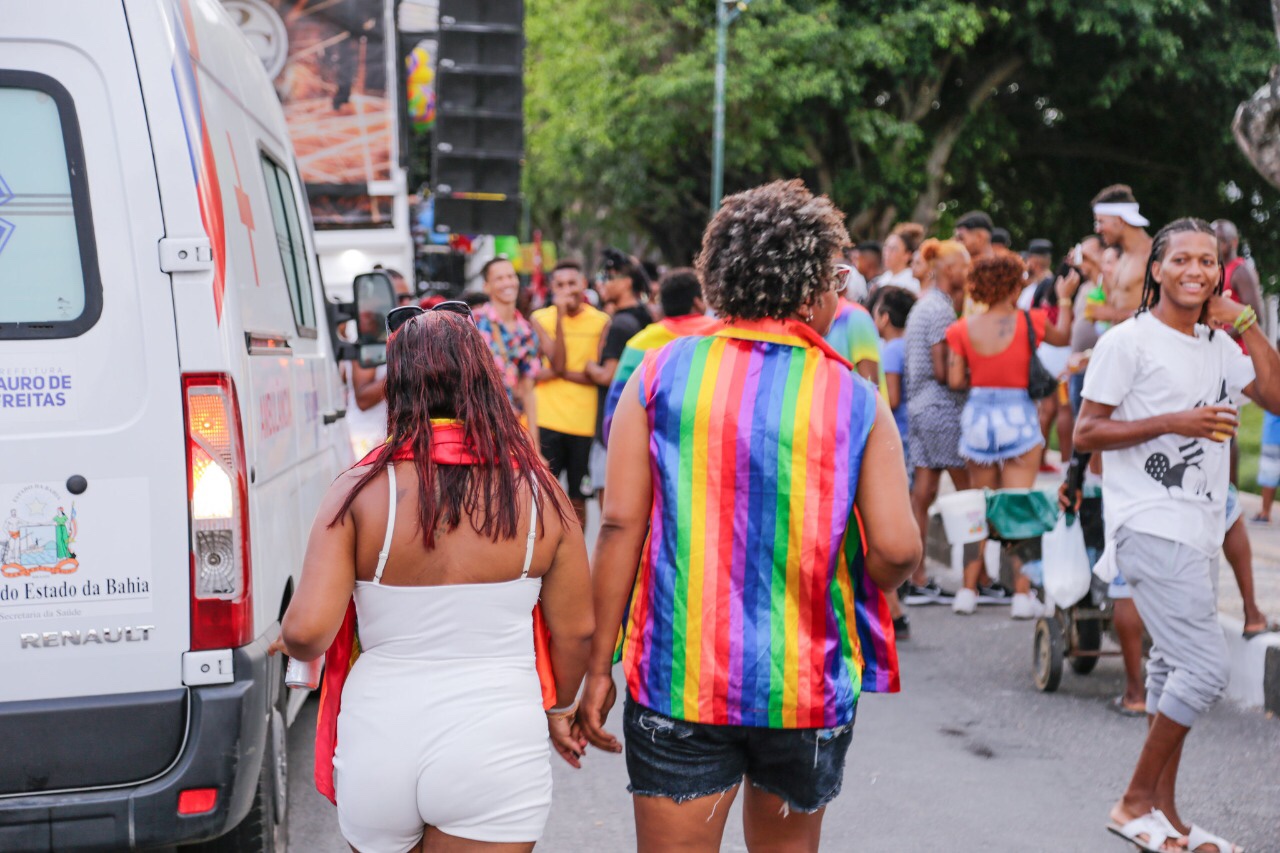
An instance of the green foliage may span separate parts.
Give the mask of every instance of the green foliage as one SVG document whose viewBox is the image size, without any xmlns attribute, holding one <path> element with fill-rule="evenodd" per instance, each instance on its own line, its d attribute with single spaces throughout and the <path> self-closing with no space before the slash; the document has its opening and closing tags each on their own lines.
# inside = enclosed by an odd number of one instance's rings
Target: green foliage
<svg viewBox="0 0 1280 853">
<path fill-rule="evenodd" d="M 1260 457 L 1263 421 L 1263 410 L 1258 405 L 1247 404 L 1240 408 L 1240 427 L 1237 435 L 1239 446 L 1238 487 L 1242 491 L 1258 493 L 1257 478 Z"/>
<path fill-rule="evenodd" d="M 776 178 L 797 176 L 834 199 L 848 215 L 854 236 L 883 236 L 896 221 L 914 219 L 945 232 L 957 212 L 984 207 L 1020 241 L 1045 235 L 1064 248 L 1091 227 L 1088 199 L 1106 183 L 1130 182 L 1154 223 L 1190 213 L 1234 217 L 1257 247 L 1280 237 L 1270 215 L 1280 213 L 1280 195 L 1262 183 L 1232 142 L 1229 127 L 1236 105 L 1264 83 L 1277 53 L 1267 0 L 1013 0 L 1003 3 L 932 0 L 755 0 L 730 28 L 726 115 L 726 194 Z M 715 11 L 714 0 L 530 0 L 527 6 L 527 192 L 537 224 L 556 237 L 643 238 L 671 262 L 686 262 L 695 254 L 709 210 Z"/>
</svg>

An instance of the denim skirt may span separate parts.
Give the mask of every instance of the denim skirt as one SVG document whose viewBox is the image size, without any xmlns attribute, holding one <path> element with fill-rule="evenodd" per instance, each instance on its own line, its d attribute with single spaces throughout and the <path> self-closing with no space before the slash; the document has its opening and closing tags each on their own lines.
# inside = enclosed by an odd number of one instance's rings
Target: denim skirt
<svg viewBox="0 0 1280 853">
<path fill-rule="evenodd" d="M 993 465 L 1019 457 L 1043 443 L 1036 406 L 1025 388 L 972 388 L 962 413 L 959 452 L 965 459 L 984 465 Z"/>
</svg>

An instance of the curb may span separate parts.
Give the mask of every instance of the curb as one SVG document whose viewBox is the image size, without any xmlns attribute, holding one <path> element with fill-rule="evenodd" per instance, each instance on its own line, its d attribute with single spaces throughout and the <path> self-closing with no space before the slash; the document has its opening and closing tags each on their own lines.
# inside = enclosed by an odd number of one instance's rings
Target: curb
<svg viewBox="0 0 1280 853">
<path fill-rule="evenodd" d="M 1264 670 L 1264 708 L 1270 714 L 1280 716 L 1280 648 L 1272 647 L 1267 648 Z"/>
<path fill-rule="evenodd" d="M 1220 615 L 1219 619 L 1228 647 L 1231 664 L 1231 676 L 1226 696 L 1245 708 L 1260 708 L 1275 713 L 1280 713 L 1280 634 L 1266 634 L 1246 641 L 1242 635 L 1242 620 Z"/>
</svg>

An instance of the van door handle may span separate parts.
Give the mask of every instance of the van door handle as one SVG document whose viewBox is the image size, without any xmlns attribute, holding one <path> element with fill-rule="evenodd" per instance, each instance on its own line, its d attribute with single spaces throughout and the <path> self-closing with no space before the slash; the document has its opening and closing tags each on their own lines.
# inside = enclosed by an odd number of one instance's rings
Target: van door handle
<svg viewBox="0 0 1280 853">
<path fill-rule="evenodd" d="M 347 413 L 347 409 L 339 409 L 323 414 L 323 421 L 324 425 L 330 425 L 345 417 Z"/>
</svg>

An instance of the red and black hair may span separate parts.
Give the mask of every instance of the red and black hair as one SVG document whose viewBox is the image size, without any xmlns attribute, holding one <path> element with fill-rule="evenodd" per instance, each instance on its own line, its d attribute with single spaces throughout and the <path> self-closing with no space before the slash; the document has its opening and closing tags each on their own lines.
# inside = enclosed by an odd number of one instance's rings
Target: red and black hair
<svg viewBox="0 0 1280 853">
<path fill-rule="evenodd" d="M 540 507 L 551 505 L 564 524 L 569 518 L 565 496 L 514 413 L 491 353 L 472 321 L 452 312 L 429 311 L 410 320 L 388 342 L 386 390 L 389 443 L 382 447 L 346 498 L 329 526 L 341 523 L 359 492 L 379 475 L 398 447 L 410 446 L 418 479 L 418 521 L 427 550 L 434 546 L 437 533 L 456 529 L 465 515 L 476 532 L 495 541 L 516 538 L 519 518 L 519 484 L 536 485 Z M 432 418 L 460 420 L 466 448 L 482 461 L 469 465 L 436 465 L 432 459 Z"/>
</svg>

